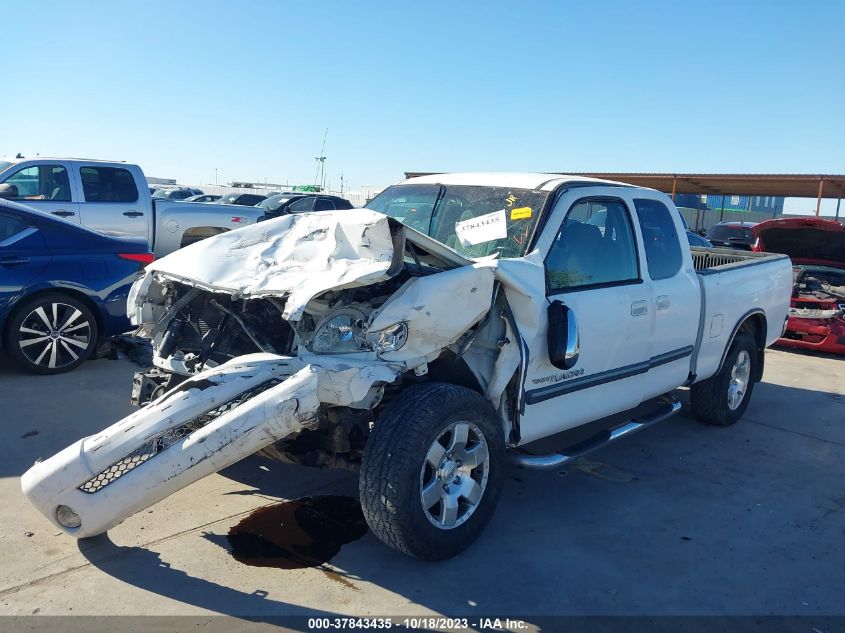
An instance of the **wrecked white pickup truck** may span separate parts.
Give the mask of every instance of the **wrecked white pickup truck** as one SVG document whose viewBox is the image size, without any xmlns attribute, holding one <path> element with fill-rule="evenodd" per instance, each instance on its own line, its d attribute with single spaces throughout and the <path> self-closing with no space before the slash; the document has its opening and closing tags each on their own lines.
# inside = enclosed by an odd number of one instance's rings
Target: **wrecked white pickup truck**
<svg viewBox="0 0 845 633">
<path fill-rule="evenodd" d="M 207 239 L 152 263 L 129 297 L 130 316 L 153 341 L 155 369 L 136 376 L 135 397 L 144 407 L 114 425 L 33 466 L 22 478 L 23 491 L 45 516 L 69 534 L 80 537 L 98 534 L 181 488 L 259 450 L 291 463 L 358 470 L 363 511 L 373 533 L 393 548 L 424 559 L 447 558 L 467 547 L 485 527 L 498 500 L 507 456 L 527 467 L 556 467 L 584 453 L 672 415 L 681 408 L 671 390 L 690 384 L 692 411 L 705 422 L 729 426 L 741 417 L 763 369 L 764 349 L 782 334 L 793 280 L 789 258 L 779 255 L 689 248 L 679 214 L 668 197 L 656 191 L 590 179 L 533 174 L 443 174 L 411 179 L 383 191 L 366 209 L 288 215 Z M 538 454 L 537 441 L 554 435 L 558 452 Z"/>
</svg>

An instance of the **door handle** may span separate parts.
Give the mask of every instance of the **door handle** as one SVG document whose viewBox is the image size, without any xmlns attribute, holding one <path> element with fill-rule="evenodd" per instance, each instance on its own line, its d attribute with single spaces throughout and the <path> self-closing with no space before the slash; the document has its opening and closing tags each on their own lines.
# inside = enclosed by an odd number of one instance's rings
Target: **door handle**
<svg viewBox="0 0 845 633">
<path fill-rule="evenodd" d="M 129 217 L 137 217 L 145 215 L 141 212 L 132 210 L 130 211 L 124 212 L 123 215 Z"/>
<path fill-rule="evenodd" d="M 10 266 L 26 264 L 30 261 L 28 257 L 20 257 L 8 256 L 6 257 L 0 257 L 0 265 L 5 266 Z"/>
<path fill-rule="evenodd" d="M 638 316 L 643 315 L 647 313 L 647 302 L 644 300 L 640 300 L 632 303 L 631 306 L 631 316 Z"/>
<path fill-rule="evenodd" d="M 75 212 L 69 211 L 62 209 L 61 210 L 53 211 L 52 214 L 62 217 L 67 217 L 76 215 L 75 214 Z"/>
<path fill-rule="evenodd" d="M 671 304 L 669 296 L 665 295 L 659 295 L 656 300 L 656 310 L 664 310 L 669 308 Z"/>
</svg>

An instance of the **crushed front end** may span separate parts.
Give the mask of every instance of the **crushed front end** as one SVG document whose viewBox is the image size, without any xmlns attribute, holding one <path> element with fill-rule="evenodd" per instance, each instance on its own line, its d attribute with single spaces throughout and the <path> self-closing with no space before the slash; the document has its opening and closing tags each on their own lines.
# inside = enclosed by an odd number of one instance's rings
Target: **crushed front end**
<svg viewBox="0 0 845 633">
<path fill-rule="evenodd" d="M 453 357 L 475 338 L 474 326 L 487 328 L 494 341 L 506 338 L 501 319 L 485 319 L 494 298 L 494 267 L 472 263 L 421 237 L 416 246 L 406 244 L 403 226 L 372 210 L 350 210 L 342 212 L 286 216 L 196 243 L 154 263 L 131 289 L 127 309 L 140 334 L 152 340 L 154 367 L 135 376 L 133 398 L 142 408 L 96 435 L 81 440 L 30 469 L 22 478 L 22 489 L 36 507 L 59 528 L 76 537 L 97 535 L 185 486 L 258 451 L 295 464 L 356 469 L 377 410 L 405 382 L 424 378 L 430 363 Z M 480 376 L 501 394 L 494 361 L 500 349 L 492 342 L 476 354 Z"/>
</svg>

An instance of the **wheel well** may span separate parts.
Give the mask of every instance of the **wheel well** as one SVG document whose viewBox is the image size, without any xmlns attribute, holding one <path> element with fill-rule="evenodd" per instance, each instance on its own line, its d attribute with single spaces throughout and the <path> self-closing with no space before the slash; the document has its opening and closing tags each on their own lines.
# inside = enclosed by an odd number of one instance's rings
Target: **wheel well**
<svg viewBox="0 0 845 633">
<path fill-rule="evenodd" d="M 427 381 L 449 383 L 468 388 L 484 395 L 484 390 L 475 375 L 463 359 L 451 352 L 447 351 L 433 361 L 428 364 L 428 372 L 426 375 Z"/>
<path fill-rule="evenodd" d="M 24 296 L 19 299 L 6 318 L 2 333 L 2 343 L 5 348 L 8 332 L 8 328 L 13 316 L 23 303 L 46 294 L 61 294 L 75 298 L 85 304 L 92 313 L 96 322 L 98 333 L 98 340 L 104 330 L 104 325 L 101 312 L 97 305 L 86 295 L 79 291 L 66 288 L 60 287 L 58 288 L 46 288 Z"/>
<path fill-rule="evenodd" d="M 767 321 L 765 315 L 761 313 L 754 313 L 747 317 L 740 326 L 737 333 L 745 332 L 751 335 L 756 343 L 757 355 L 756 369 L 752 378 L 755 382 L 762 381 L 767 333 Z"/>
<path fill-rule="evenodd" d="M 740 327 L 740 331 L 747 332 L 753 336 L 757 344 L 758 348 L 765 348 L 767 329 L 766 317 L 760 313 L 756 313 L 751 315 L 744 321 Z"/>
<path fill-rule="evenodd" d="M 180 248 L 188 245 L 228 231 L 229 229 L 221 227 L 202 226 L 204 227 L 193 227 L 188 229 L 183 233 Z"/>
</svg>

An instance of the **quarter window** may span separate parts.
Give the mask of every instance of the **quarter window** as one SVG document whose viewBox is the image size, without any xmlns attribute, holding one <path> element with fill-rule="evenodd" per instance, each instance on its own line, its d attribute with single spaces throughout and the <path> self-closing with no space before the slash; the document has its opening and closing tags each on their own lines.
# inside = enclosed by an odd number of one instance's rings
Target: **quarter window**
<svg viewBox="0 0 845 633">
<path fill-rule="evenodd" d="M 86 203 L 87 202 L 124 203 L 138 201 L 138 193 L 133 176 L 129 171 L 123 168 L 86 166 L 79 169 Z"/>
<path fill-rule="evenodd" d="M 16 200 L 66 202 L 71 201 L 71 189 L 66 169 L 60 165 L 38 165 L 25 168 L 17 172 L 6 180 L 4 184 L 11 185 L 17 189 L 17 197 L 11 198 Z"/>
<path fill-rule="evenodd" d="M 605 284 L 629 283 L 639 280 L 636 249 L 630 218 L 626 207 L 620 200 L 580 200 L 570 209 L 559 231 L 547 256 L 545 264 L 547 280 L 547 288 L 551 291 Z"/>
<path fill-rule="evenodd" d="M 23 230 L 28 226 L 26 222 L 18 218 L 0 213 L 0 242 L 2 242 Z"/>
<path fill-rule="evenodd" d="M 329 199 L 324 197 L 318 197 L 314 209 L 315 211 L 334 210 L 335 206 L 333 202 Z"/>
<path fill-rule="evenodd" d="M 287 209 L 291 212 L 297 212 L 308 211 L 312 210 L 312 208 L 314 201 L 314 197 L 305 197 L 307 198 L 302 198 L 291 203 Z"/>
<path fill-rule="evenodd" d="M 680 270 L 682 262 L 682 254 L 678 236 L 673 219 L 669 210 L 663 203 L 655 200 L 638 199 L 634 202 L 643 239 L 645 253 L 650 277 L 654 280 L 666 279 L 673 276 Z"/>
</svg>

